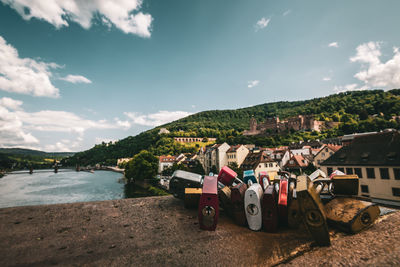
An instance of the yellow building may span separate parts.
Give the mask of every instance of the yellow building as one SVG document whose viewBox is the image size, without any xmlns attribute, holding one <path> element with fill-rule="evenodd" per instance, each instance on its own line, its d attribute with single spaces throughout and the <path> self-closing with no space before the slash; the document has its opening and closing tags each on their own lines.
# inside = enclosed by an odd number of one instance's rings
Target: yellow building
<svg viewBox="0 0 400 267">
<path fill-rule="evenodd" d="M 236 163 L 238 167 L 242 164 L 246 157 L 249 152 L 249 150 L 246 146 L 242 145 L 237 145 L 235 146 L 231 146 L 229 150 L 225 153 L 227 154 L 228 166 L 233 163 Z"/>
<path fill-rule="evenodd" d="M 400 206 L 400 132 L 396 131 L 390 131 L 357 137 L 349 145 L 345 146 L 325 161 L 321 163 L 321 169 L 329 175 L 335 170 L 339 170 L 347 174 L 358 174 L 360 181 L 359 195 L 370 198 L 374 202 L 393 205 Z"/>
</svg>

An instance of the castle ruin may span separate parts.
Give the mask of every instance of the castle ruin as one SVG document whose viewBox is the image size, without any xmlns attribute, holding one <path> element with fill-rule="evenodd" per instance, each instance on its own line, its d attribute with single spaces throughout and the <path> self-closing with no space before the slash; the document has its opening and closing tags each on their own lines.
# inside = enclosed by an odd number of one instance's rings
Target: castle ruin
<svg viewBox="0 0 400 267">
<path fill-rule="evenodd" d="M 270 118 L 266 118 L 263 123 L 258 124 L 255 118 L 253 116 L 250 120 L 250 129 L 244 131 L 243 135 L 251 136 L 252 135 L 261 135 L 271 133 L 279 133 L 291 130 L 299 131 L 303 130 L 310 131 L 315 131 L 319 132 L 323 129 L 327 129 L 335 127 L 339 123 L 320 121 L 314 120 L 314 115 L 299 115 L 297 116 L 291 117 L 286 120 L 280 120 L 278 116 Z"/>
</svg>

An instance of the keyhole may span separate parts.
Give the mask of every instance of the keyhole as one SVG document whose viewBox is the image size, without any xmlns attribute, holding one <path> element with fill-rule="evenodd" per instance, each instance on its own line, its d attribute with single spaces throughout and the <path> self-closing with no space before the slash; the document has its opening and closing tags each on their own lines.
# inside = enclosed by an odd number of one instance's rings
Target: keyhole
<svg viewBox="0 0 400 267">
<path fill-rule="evenodd" d="M 361 216 L 361 222 L 365 225 L 369 224 L 371 220 L 370 214 L 366 212 Z"/>
</svg>

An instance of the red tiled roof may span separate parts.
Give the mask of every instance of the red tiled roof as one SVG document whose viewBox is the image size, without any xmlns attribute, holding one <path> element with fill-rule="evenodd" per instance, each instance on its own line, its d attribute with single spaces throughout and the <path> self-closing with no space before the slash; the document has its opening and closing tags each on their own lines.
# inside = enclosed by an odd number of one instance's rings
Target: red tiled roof
<svg viewBox="0 0 400 267">
<path fill-rule="evenodd" d="M 329 144 L 326 146 L 335 152 L 337 151 L 341 148 L 343 147 L 341 145 L 337 145 Z"/>
<path fill-rule="evenodd" d="M 167 155 L 163 155 L 159 157 L 159 161 L 162 162 L 174 162 L 176 159 L 176 157 L 174 156 Z"/>
<path fill-rule="evenodd" d="M 289 167 L 307 167 L 309 165 L 307 160 L 301 155 L 293 155 L 287 163 L 286 166 Z M 293 160 L 294 162 L 294 164 L 291 164 L 290 161 Z M 302 162 L 305 161 L 306 163 Z"/>
</svg>

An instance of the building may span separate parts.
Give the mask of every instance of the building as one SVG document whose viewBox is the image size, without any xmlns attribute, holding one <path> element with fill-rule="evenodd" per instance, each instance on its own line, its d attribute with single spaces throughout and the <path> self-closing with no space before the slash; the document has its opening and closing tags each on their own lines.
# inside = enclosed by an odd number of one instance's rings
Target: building
<svg viewBox="0 0 400 267">
<path fill-rule="evenodd" d="M 313 163 L 316 168 L 320 168 L 321 165 L 319 165 L 335 153 L 340 149 L 343 147 L 339 145 L 327 144 L 329 145 L 323 145 L 319 151 L 314 157 Z"/>
<path fill-rule="evenodd" d="M 266 118 L 263 123 L 258 124 L 256 119 L 253 116 L 250 120 L 249 130 L 244 130 L 243 135 L 253 136 L 251 135 L 259 135 L 273 133 L 278 133 L 291 130 L 300 131 L 300 130 L 315 131 L 320 131 L 323 129 L 329 129 L 335 127 L 340 123 L 336 122 L 332 122 L 318 121 L 314 119 L 314 115 L 300 115 L 291 117 L 286 120 L 280 120 L 279 117 Z"/>
<path fill-rule="evenodd" d="M 377 133 L 378 132 L 367 132 L 363 133 L 357 133 L 346 135 L 344 135 L 341 139 L 341 143 L 342 141 L 343 146 L 346 146 L 352 143 L 354 140 L 356 138 L 368 135 L 373 135 Z"/>
<path fill-rule="evenodd" d="M 159 157 L 159 162 L 158 173 L 160 173 L 164 170 L 168 168 L 174 166 L 172 165 L 176 162 L 176 158 L 175 156 L 167 155 L 163 155 Z"/>
<path fill-rule="evenodd" d="M 270 177 L 270 179 L 274 179 L 277 174 L 278 171 L 280 171 L 280 168 L 277 162 L 270 157 L 265 154 L 265 152 L 261 151 L 260 152 L 254 153 L 249 153 L 246 157 L 241 166 L 240 166 L 243 171 L 248 170 L 252 170 L 255 172 L 255 176 L 258 178 L 260 172 L 264 171 L 267 172 Z"/>
<path fill-rule="evenodd" d="M 242 164 L 246 157 L 249 152 L 249 150 L 246 146 L 242 145 L 235 145 L 237 146 L 232 146 L 228 149 L 226 153 L 227 153 L 228 166 L 231 164 L 236 163 L 238 167 Z"/>
<path fill-rule="evenodd" d="M 206 173 L 208 173 L 212 170 L 215 165 L 215 171 L 219 172 L 222 168 L 223 167 L 228 165 L 228 158 L 226 152 L 230 149 L 230 145 L 229 145 L 225 142 L 222 144 L 215 144 L 211 146 L 204 148 L 200 149 L 198 157 L 198 159 L 202 165 Z"/>
<path fill-rule="evenodd" d="M 281 146 L 283 147 L 274 148 L 272 154 L 271 153 L 271 158 L 276 162 L 277 162 L 280 168 L 282 169 L 283 167 L 287 162 L 290 158 L 290 152 L 287 146 Z"/>
<path fill-rule="evenodd" d="M 294 155 L 292 154 L 288 162 L 284 165 L 284 169 L 291 171 L 300 171 L 300 172 L 310 166 L 310 161 L 308 157 L 301 155 Z"/>
<path fill-rule="evenodd" d="M 171 132 L 165 128 L 161 128 L 158 134 L 160 135 L 163 134 L 168 134 Z"/>
<path fill-rule="evenodd" d="M 215 142 L 216 140 L 216 138 L 196 137 L 174 137 L 174 140 L 177 142 L 186 143 L 203 142 Z"/>
<path fill-rule="evenodd" d="M 353 139 L 352 142 L 342 148 L 326 160 L 321 163 L 321 170 L 330 175 L 334 170 L 339 170 L 347 174 L 357 174 L 360 179 L 360 185 L 359 196 L 368 197 L 375 202 L 400 206 L 400 133 L 397 131 L 387 131 L 373 134 L 361 135 Z"/>
</svg>

